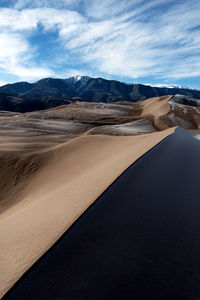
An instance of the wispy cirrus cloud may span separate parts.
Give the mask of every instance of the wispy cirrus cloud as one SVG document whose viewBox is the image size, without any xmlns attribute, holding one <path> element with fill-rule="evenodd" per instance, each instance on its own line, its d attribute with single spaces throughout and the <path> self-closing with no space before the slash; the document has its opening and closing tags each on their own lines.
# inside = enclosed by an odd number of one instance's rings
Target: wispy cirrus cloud
<svg viewBox="0 0 200 300">
<path fill-rule="evenodd" d="M 0 68 L 1 72 L 11 74 L 16 76 L 21 80 L 29 79 L 32 80 L 49 76 L 56 76 L 55 72 L 48 67 L 52 63 L 44 60 L 40 65 L 37 61 L 37 45 L 32 45 L 29 39 L 34 32 L 37 32 L 39 24 L 42 24 L 44 32 L 53 30 L 56 26 L 60 26 L 60 31 L 62 26 L 67 26 L 73 24 L 72 19 L 77 23 L 79 19 L 79 15 L 76 13 L 71 11 L 59 12 L 57 16 L 57 10 L 50 8 L 42 9 L 26 9 L 20 11 L 6 8 L 0 10 Z M 66 17 L 70 19 L 70 22 L 66 20 Z M 21 22 L 16 22 L 17 18 Z"/>
<path fill-rule="evenodd" d="M 200 76 L 200 21 L 199 17 L 200 9 L 200 1 L 186 0 L 181 1 L 169 0 L 164 2 L 160 0 L 152 0 L 148 1 L 140 0 L 130 1 L 108 0 L 103 2 L 98 0 L 81 0 L 77 1 L 65 0 L 56 1 L 46 0 L 34 0 L 30 1 L 19 0 L 8 8 L 0 8 L 0 42 L 3 46 L 0 50 L 0 68 L 5 72 L 14 74 L 20 78 L 38 78 L 46 76 L 52 76 L 63 73 L 67 70 L 76 70 L 81 74 L 83 70 L 89 74 L 103 75 L 107 77 L 114 76 L 130 78 L 134 80 L 146 77 L 158 78 L 163 80 L 187 78 Z M 48 36 L 55 34 L 51 60 L 42 55 L 45 48 L 40 39 L 41 49 L 37 44 L 37 37 L 33 44 L 30 37 L 39 35 L 41 31 Z M 56 68 L 56 61 L 59 61 L 59 69 Z"/>
<path fill-rule="evenodd" d="M 63 8 L 70 8 L 70 9 L 74 8 L 78 6 L 82 0 L 75 0 L 77 1 L 71 0 L 21 0 L 15 1 L 17 0 L 11 0 L 11 5 L 9 6 L 13 6 L 15 9 L 34 8 L 42 8 L 46 7 L 57 8 L 65 9 Z"/>
<path fill-rule="evenodd" d="M 20 34 L 8 32 L 1 32 L 0 35 L 0 70 L 2 74 L 6 74 L 6 73 L 14 75 L 23 80 L 25 79 L 30 80 L 39 78 L 40 76 L 44 77 L 49 76 L 54 74 L 47 66 L 46 68 L 37 66 L 31 61 L 34 56 L 34 51 L 27 41 Z"/>
</svg>

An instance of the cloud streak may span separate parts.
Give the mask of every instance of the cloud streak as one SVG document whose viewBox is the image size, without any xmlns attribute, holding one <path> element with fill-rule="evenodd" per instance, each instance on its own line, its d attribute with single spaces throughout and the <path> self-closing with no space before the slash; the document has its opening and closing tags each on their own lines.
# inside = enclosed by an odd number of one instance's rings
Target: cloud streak
<svg viewBox="0 0 200 300">
<path fill-rule="evenodd" d="M 57 54 L 59 61 L 63 63 L 63 74 L 65 68 L 71 70 L 85 70 L 91 74 L 104 74 L 104 76 L 117 76 L 133 79 L 142 78 L 150 76 L 161 80 L 187 78 L 200 76 L 200 2 L 191 0 L 176 1 L 170 0 L 166 1 L 156 0 L 145 1 L 141 0 L 131 1 L 107 0 L 102 3 L 98 0 L 80 0 L 76 2 L 69 0 L 56 1 L 46 0 L 39 1 L 35 0 L 30 1 L 18 0 L 12 7 L 0 9 L 0 69 L 4 72 L 14 74 L 20 78 L 38 78 L 46 76 L 54 76 L 60 72 L 50 66 L 44 56 L 38 64 L 38 55 L 42 56 L 36 45 L 31 45 L 31 36 L 38 33 L 41 29 L 50 36 L 53 31 L 58 35 L 55 41 L 59 50 Z M 66 64 L 65 57 L 69 58 Z M 66 56 L 61 54 L 66 52 Z"/>
</svg>

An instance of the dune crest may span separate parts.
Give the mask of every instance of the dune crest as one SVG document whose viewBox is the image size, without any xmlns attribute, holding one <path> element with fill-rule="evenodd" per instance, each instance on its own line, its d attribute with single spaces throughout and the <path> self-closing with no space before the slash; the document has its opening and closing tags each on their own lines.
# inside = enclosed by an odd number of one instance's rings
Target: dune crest
<svg viewBox="0 0 200 300">
<path fill-rule="evenodd" d="M 171 128 L 164 131 L 130 137 L 119 137 L 100 135 L 86 136 L 82 136 L 73 140 L 60 145 L 53 146 L 45 164 L 38 164 L 37 171 L 32 173 L 26 185 L 23 189 L 22 195 L 18 202 L 5 211 L 1 216 L 0 225 L 1 254 L 0 261 L 0 275 L 1 279 L 0 296 L 3 296 L 33 263 L 52 246 L 55 242 L 86 209 L 94 202 L 113 181 L 137 159 L 167 136 L 173 133 L 175 128 Z"/>
</svg>

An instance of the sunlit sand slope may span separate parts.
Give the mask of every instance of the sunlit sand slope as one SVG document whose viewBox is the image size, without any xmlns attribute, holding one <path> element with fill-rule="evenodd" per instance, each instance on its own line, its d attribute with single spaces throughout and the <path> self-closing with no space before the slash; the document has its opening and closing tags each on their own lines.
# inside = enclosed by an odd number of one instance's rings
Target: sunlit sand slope
<svg viewBox="0 0 200 300">
<path fill-rule="evenodd" d="M 200 299 L 200 208 L 199 193 L 200 145 L 199 136 L 179 127 L 175 132 L 168 137 L 134 163 L 102 194 L 91 208 L 87 210 L 77 222 L 63 236 L 33 267 L 7 296 L 7 300 L 64 299 L 133 299 L 152 300 L 159 299 L 173 300 Z"/>
<path fill-rule="evenodd" d="M 9 174 L 6 178 L 6 169 L 4 169 L 3 184 L 11 189 L 5 189 L 4 194 L 6 199 L 6 190 L 8 190 L 8 199 L 13 204 L 5 208 L 5 203 L 3 202 L 3 210 L 0 221 L 0 277 L 1 279 L 0 290 L 1 297 L 44 252 L 45 253 L 51 246 L 66 230 L 105 190 L 123 171 L 142 155 L 170 134 L 174 132 L 174 128 L 165 131 L 131 137 L 97 136 L 83 136 L 59 145 L 52 145 L 48 148 L 38 150 L 34 149 L 29 152 L 23 149 L 13 150 L 11 159 L 9 161 L 9 154 L 6 149 L 4 153 L 7 158 L 4 168 L 8 167 Z M 20 191 L 15 190 L 21 179 Z M 17 201 L 12 202 L 16 192 Z M 7 148 L 11 147 L 12 142 L 8 142 Z M 3 149 L 0 154 L 3 155 Z"/>
</svg>

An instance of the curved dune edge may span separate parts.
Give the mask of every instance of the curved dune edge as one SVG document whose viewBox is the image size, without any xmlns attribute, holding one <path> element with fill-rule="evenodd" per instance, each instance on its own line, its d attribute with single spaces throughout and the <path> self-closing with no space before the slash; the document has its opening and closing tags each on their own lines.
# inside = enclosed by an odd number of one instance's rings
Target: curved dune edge
<svg viewBox="0 0 200 300">
<path fill-rule="evenodd" d="M 0 297 L 2 297 L 27 270 L 34 264 L 39 257 L 44 254 L 73 223 L 112 183 L 115 179 L 135 161 L 163 139 L 174 132 L 175 128 L 170 129 L 160 132 L 130 137 L 103 136 L 99 135 L 87 136 L 83 136 L 53 149 L 53 157 L 32 179 L 26 190 L 26 195 L 22 201 L 5 213 L 0 221 L 0 276 L 1 280 L 0 289 Z"/>
<path fill-rule="evenodd" d="M 168 128 L 168 126 L 162 122 L 161 123 L 161 118 L 162 116 L 167 114 L 170 110 L 170 104 L 168 103 L 173 96 L 168 95 L 166 96 L 156 97 L 150 98 L 142 102 L 142 111 L 141 118 L 144 117 L 146 117 L 150 115 L 153 117 L 153 123 L 155 127 L 159 130 L 164 130 Z"/>
<path fill-rule="evenodd" d="M 121 126 L 122 131 L 121 135 L 126 134 L 124 135 L 128 135 L 125 130 L 123 133 L 123 127 L 126 125 L 130 126 L 130 130 L 131 129 L 131 125 L 133 125 L 133 131 L 129 130 L 130 135 L 138 134 L 134 132 L 134 123 L 139 121 L 138 120 L 148 121 L 150 125 L 149 126 L 149 132 L 152 132 L 164 130 L 168 129 L 171 126 L 169 126 L 162 121 L 161 117 L 162 117 L 168 113 L 169 113 L 170 109 L 170 104 L 168 103 L 173 96 L 169 95 L 164 95 L 166 96 L 155 97 L 147 99 L 143 101 L 140 101 L 133 104 L 138 106 L 141 110 L 140 118 L 134 120 L 130 118 L 130 122 L 121 124 L 113 125 L 107 125 L 95 127 L 90 129 L 84 133 L 84 135 L 97 134 L 110 134 L 113 132 L 114 134 L 118 133 L 120 135 L 115 129 L 116 128 L 120 128 Z"/>
</svg>

